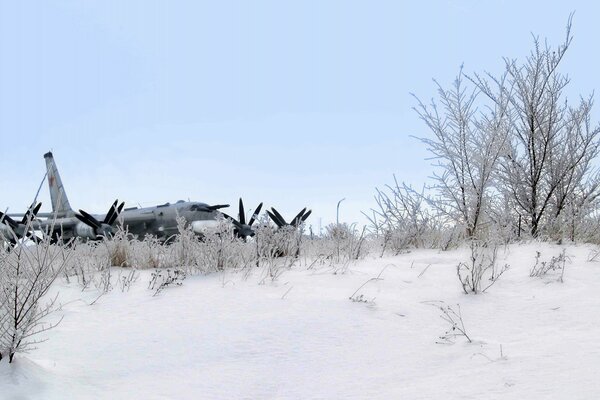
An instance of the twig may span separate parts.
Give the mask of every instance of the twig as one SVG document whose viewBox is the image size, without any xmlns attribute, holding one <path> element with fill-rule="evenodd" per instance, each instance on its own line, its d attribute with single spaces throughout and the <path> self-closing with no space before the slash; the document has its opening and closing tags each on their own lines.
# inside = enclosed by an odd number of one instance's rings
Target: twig
<svg viewBox="0 0 600 400">
<path fill-rule="evenodd" d="M 370 282 L 373 281 L 383 280 L 383 278 L 381 278 L 381 276 L 388 266 L 393 265 L 394 264 L 388 264 L 381 270 L 377 277 L 371 278 L 369 279 L 360 286 L 349 298 L 350 300 L 355 301 L 361 301 L 363 296 L 355 297 L 358 292 L 366 285 Z"/>
<path fill-rule="evenodd" d="M 432 264 L 430 264 L 426 266 L 423 270 L 418 276 L 419 279 L 428 269 Z"/>
<path fill-rule="evenodd" d="M 450 325 L 449 329 L 440 338 L 445 342 L 435 342 L 441 344 L 447 343 L 452 344 L 454 343 L 454 338 L 458 336 L 463 336 L 467 339 L 469 343 L 473 343 L 467 333 L 462 316 L 460 305 L 456 303 L 457 310 L 453 309 L 452 307 L 447 305 L 442 301 L 426 301 L 422 303 L 437 307 L 442 313 L 439 317 Z"/>
<path fill-rule="evenodd" d="M 293 289 L 293 286 L 291 286 L 284 294 L 281 298 L 282 299 L 284 299 L 287 294 Z"/>
</svg>

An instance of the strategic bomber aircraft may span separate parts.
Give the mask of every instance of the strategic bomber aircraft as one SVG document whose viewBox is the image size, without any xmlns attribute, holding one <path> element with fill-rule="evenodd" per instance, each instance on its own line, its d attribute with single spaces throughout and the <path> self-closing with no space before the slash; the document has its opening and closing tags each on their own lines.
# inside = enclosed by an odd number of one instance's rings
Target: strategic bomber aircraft
<svg viewBox="0 0 600 400">
<path fill-rule="evenodd" d="M 33 230 L 49 233 L 53 240 L 61 240 L 66 241 L 76 237 L 95 240 L 110 235 L 115 224 L 121 224 L 126 227 L 129 233 L 142 237 L 147 234 L 154 235 L 163 240 L 170 237 L 178 232 L 177 217 L 182 217 L 190 224 L 193 231 L 199 235 L 218 224 L 218 210 L 230 205 L 209 205 L 204 203 L 180 201 L 174 204 L 165 204 L 153 207 L 141 208 L 136 207 L 123 209 L 124 203 L 119 204 L 115 201 L 105 216 L 94 216 L 82 210 L 77 213 L 72 209 L 69 202 L 52 153 L 48 152 L 44 156 L 47 169 L 47 177 L 52 205 L 52 213 L 38 213 L 41 203 L 33 206 L 25 213 L 19 222 L 0 212 L 0 220 L 7 225 L 0 224 L 0 236 L 14 243 L 17 238 L 29 237 L 34 239 L 33 234 L 25 229 L 28 219 L 32 216 L 43 217 L 47 220 L 36 220 L 31 223 Z M 14 231 L 15 235 L 10 232 L 9 227 Z"/>
<path fill-rule="evenodd" d="M 44 156 L 47 169 L 47 177 L 52 205 L 52 213 L 38 213 L 42 203 L 33 204 L 25 214 L 19 215 L 23 218 L 19 222 L 0 211 L 0 241 L 8 241 L 14 246 L 19 239 L 27 238 L 37 241 L 34 231 L 40 231 L 51 235 L 51 240 L 65 242 L 74 238 L 81 238 L 85 240 L 97 240 L 111 236 L 116 224 L 123 225 L 130 234 L 140 237 L 150 234 L 164 241 L 178 233 L 177 217 L 183 217 L 195 233 L 201 235 L 218 225 L 220 217 L 230 220 L 234 227 L 234 234 L 244 239 L 255 235 L 252 226 L 257 219 L 263 203 L 258 205 L 247 223 L 243 203 L 240 197 L 238 219 L 217 211 L 230 205 L 210 205 L 199 202 L 179 201 L 174 204 L 168 203 L 152 207 L 140 208 L 135 207 L 123 209 L 124 203 L 119 204 L 116 199 L 105 216 L 94 216 L 80 209 L 78 214 L 71 208 L 52 153 L 48 152 Z M 272 207 L 267 213 L 274 223 L 280 228 L 287 226 L 298 228 L 309 216 L 312 212 L 304 208 L 288 224 L 277 210 Z M 37 217 L 47 218 L 39 221 Z"/>
</svg>

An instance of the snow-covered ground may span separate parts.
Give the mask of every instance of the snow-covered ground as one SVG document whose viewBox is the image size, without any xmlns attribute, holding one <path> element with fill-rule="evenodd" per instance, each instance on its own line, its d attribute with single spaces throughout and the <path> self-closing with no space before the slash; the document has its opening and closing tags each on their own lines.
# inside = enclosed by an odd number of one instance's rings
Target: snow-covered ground
<svg viewBox="0 0 600 400">
<path fill-rule="evenodd" d="M 167 288 L 157 296 L 147 289 L 151 271 L 144 271 L 129 292 L 123 293 L 117 288 L 89 306 L 98 295 L 93 289 L 82 292 L 78 284 L 57 283 L 64 306 L 53 318 L 65 317 L 57 328 L 44 334 L 49 339 L 31 353 L 17 356 L 13 365 L 0 361 L 0 399 L 427 399 L 589 399 L 600 398 L 600 262 L 587 261 L 592 246 L 568 246 L 564 284 L 557 281 L 559 274 L 551 273 L 543 278 L 529 278 L 537 249 L 545 260 L 559 253 L 563 247 L 545 244 L 514 245 L 500 252 L 500 261 L 511 267 L 484 295 L 464 295 L 456 276 L 456 263 L 466 260 L 468 249 L 449 251 L 420 250 L 395 257 L 365 259 L 351 266 L 345 274 L 333 274 L 330 270 L 297 268 L 283 274 L 277 282 L 260 284 L 258 272 L 246 278 L 233 273 L 188 277 L 180 287 Z M 473 343 L 459 336 L 453 344 L 436 344 L 449 326 L 440 316 L 440 309 L 423 302 L 440 300 L 453 307 L 460 304 L 466 329 Z M 370 280 L 356 295 L 368 302 L 354 302 L 348 299 L 360 286 L 381 273 L 381 280 Z"/>
</svg>

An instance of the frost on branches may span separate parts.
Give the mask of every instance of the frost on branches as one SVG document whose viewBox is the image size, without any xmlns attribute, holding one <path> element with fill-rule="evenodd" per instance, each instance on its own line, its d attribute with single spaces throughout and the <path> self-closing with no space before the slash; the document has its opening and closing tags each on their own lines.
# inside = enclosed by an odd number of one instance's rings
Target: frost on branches
<svg viewBox="0 0 600 400">
<path fill-rule="evenodd" d="M 420 138 L 435 159 L 433 181 L 423 193 L 411 192 L 422 198 L 428 209 L 446 218 L 443 227 L 452 226 L 461 230 L 464 237 L 483 240 L 499 236 L 506 242 L 525 235 L 550 238 L 556 240 L 581 238 L 587 241 L 599 225 L 597 200 L 600 193 L 600 174 L 595 162 L 600 150 L 600 126 L 591 120 L 593 96 L 582 97 L 576 102 L 568 102 L 564 92 L 570 79 L 559 70 L 572 41 L 570 17 L 564 42 L 555 48 L 535 36 L 532 50 L 523 61 L 504 58 L 504 72 L 497 76 L 488 73 L 465 75 L 462 68 L 449 90 L 437 83 L 437 97 L 427 105 L 417 98 L 416 112 L 424 122 L 430 134 Z M 391 221 L 398 212 L 380 200 L 378 206 L 379 220 Z M 406 186 L 397 185 L 385 193 L 384 200 L 405 197 Z M 410 204 L 403 204 L 403 212 L 411 214 Z"/>
</svg>

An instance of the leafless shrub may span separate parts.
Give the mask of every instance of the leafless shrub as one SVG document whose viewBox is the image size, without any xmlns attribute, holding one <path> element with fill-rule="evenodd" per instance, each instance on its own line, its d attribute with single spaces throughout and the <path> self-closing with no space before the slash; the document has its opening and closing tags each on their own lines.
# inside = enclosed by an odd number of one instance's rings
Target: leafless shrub
<svg viewBox="0 0 600 400">
<path fill-rule="evenodd" d="M 96 289 L 103 293 L 108 293 L 114 288 L 112 280 L 113 276 L 112 272 L 112 268 L 107 267 L 94 276 L 93 281 L 94 285 Z"/>
<path fill-rule="evenodd" d="M 187 252 L 187 265 L 190 273 L 206 273 L 237 269 L 247 267 L 252 264 L 253 256 L 252 247 L 239 238 L 234 234 L 233 227 L 227 220 L 221 220 L 216 230 L 205 234 L 202 240 L 182 239 L 176 241 L 175 246 L 179 246 L 180 252 Z"/>
<path fill-rule="evenodd" d="M 140 269 L 151 269 L 167 267 L 177 263 L 177 260 L 173 257 L 174 247 L 152 235 L 147 235 L 141 239 L 135 238 L 128 234 L 125 237 L 127 241 L 120 243 L 116 250 L 121 249 L 124 253 L 120 260 L 125 262 L 122 267 Z M 118 264 L 112 264 L 115 266 L 121 266 Z"/>
<path fill-rule="evenodd" d="M 186 273 L 181 269 L 167 269 L 165 270 L 157 270 L 151 273 L 151 279 L 148 286 L 149 290 L 154 290 L 153 296 L 158 295 L 161 291 L 170 286 L 181 286 L 186 277 Z"/>
<path fill-rule="evenodd" d="M 132 245 L 136 242 L 126 229 L 121 226 L 119 226 L 111 239 L 102 241 L 108 252 L 110 266 L 123 267 L 131 267 L 132 265 L 131 259 Z"/>
<path fill-rule="evenodd" d="M 550 272 L 559 270 L 561 274 L 558 281 L 563 282 L 565 267 L 567 261 L 570 261 L 570 259 L 566 254 L 566 249 L 563 249 L 558 256 L 553 256 L 547 261 L 541 261 L 541 255 L 540 251 L 536 252 L 535 263 L 530 271 L 530 277 L 542 277 L 546 275 Z"/>
<path fill-rule="evenodd" d="M 506 191 L 501 191 L 495 195 L 489 198 L 489 204 L 486 215 L 488 222 L 487 224 L 482 225 L 482 237 L 490 238 L 496 241 L 500 244 L 507 245 L 520 239 L 524 228 L 523 218 L 515 211 L 514 201 Z"/>
<path fill-rule="evenodd" d="M 184 218 L 179 217 L 177 218 L 178 234 L 173 240 L 173 244 L 172 246 L 175 253 L 176 264 L 180 266 L 184 266 L 188 268 L 197 266 L 197 250 L 199 246 L 199 238 L 193 231 Z M 228 234 L 226 230 L 223 225 L 218 232 L 219 236 Z M 209 239 L 213 239 L 213 235 Z"/>
<path fill-rule="evenodd" d="M 125 247 L 121 245 L 118 245 L 113 248 L 113 250 L 110 254 L 110 264 L 113 266 L 125 267 L 129 267 L 130 265 L 128 261 L 128 257 L 127 252 Z"/>
<path fill-rule="evenodd" d="M 484 292 L 491 287 L 508 268 L 508 263 L 499 269 L 497 265 L 497 246 L 491 243 L 472 240 L 470 244 L 470 254 L 469 261 L 459 263 L 457 267 L 457 275 L 465 294 L 473 293 L 475 294 Z"/>
<path fill-rule="evenodd" d="M 587 261 L 590 262 L 595 262 L 599 261 L 600 255 L 600 250 L 596 249 L 594 249 L 589 253 Z"/>
<path fill-rule="evenodd" d="M 96 272 L 103 269 L 108 266 L 108 259 L 105 254 L 101 254 L 97 251 L 96 244 L 91 242 L 83 243 L 79 241 L 72 241 L 69 245 L 71 249 L 70 258 L 66 260 L 63 274 L 68 284 L 73 278 L 83 290 L 87 289 L 92 283 L 93 277 Z"/>
<path fill-rule="evenodd" d="M 92 278 L 92 282 L 93 282 L 96 289 L 99 293 L 97 298 L 89 304 L 94 305 L 103 296 L 113 290 L 112 274 L 112 270 L 110 267 L 106 267 Z"/>
<path fill-rule="evenodd" d="M 569 227 L 569 235 L 574 239 L 571 241 L 579 241 L 596 244 L 600 244 L 600 203 L 598 197 L 592 201 L 589 201 L 585 206 L 578 210 L 576 214 L 571 217 L 571 221 L 567 220 L 563 221 L 564 226 Z"/>
<path fill-rule="evenodd" d="M 258 227 L 254 238 L 255 242 L 256 266 L 262 269 L 262 277 L 261 282 L 268 280 L 275 281 L 286 271 L 299 261 L 303 241 L 302 229 L 291 226 L 285 226 L 281 228 L 274 228 L 269 225 L 263 225 Z"/>
<path fill-rule="evenodd" d="M 442 341 L 435 342 L 439 344 L 454 344 L 457 337 L 464 337 L 470 344 L 473 341 L 467 333 L 462 316 L 460 305 L 456 303 L 456 309 L 442 301 L 429 301 L 424 303 L 432 306 L 438 309 L 441 313 L 440 317 L 449 324 L 449 327 L 444 334 L 438 338 Z"/>
<path fill-rule="evenodd" d="M 332 240 L 335 245 L 335 254 L 336 262 L 339 262 L 343 259 L 356 260 L 360 258 L 362 248 L 365 238 L 365 233 L 366 227 L 363 227 L 362 231 L 359 232 L 356 228 L 356 224 L 338 223 L 334 224 L 331 224 L 326 227 L 326 232 L 325 237 Z"/>
<path fill-rule="evenodd" d="M 370 223 L 370 228 L 373 234 L 382 239 L 382 246 L 381 257 L 388 249 L 395 255 L 405 252 L 411 248 L 434 247 L 438 245 L 436 234 L 445 226 L 439 215 L 432 210 L 427 201 L 424 191 L 419 193 L 406 184 L 399 184 L 394 175 L 394 185 L 386 185 L 384 189 L 377 189 L 375 200 L 377 207 L 371 210 L 371 214 L 363 213 Z"/>
<path fill-rule="evenodd" d="M 365 227 L 360 230 L 356 229 L 356 224 L 334 223 L 326 226 L 324 237 L 307 239 L 304 254 L 308 258 L 312 258 L 310 269 L 317 263 L 326 264 L 332 269 L 334 274 L 346 272 L 351 263 L 365 256 L 369 250 Z"/>
<path fill-rule="evenodd" d="M 436 240 L 437 246 L 443 251 L 448 251 L 456 248 L 460 246 L 464 241 L 464 229 L 460 226 L 455 225 L 453 226 L 447 226 L 438 229 L 435 233 Z"/>
<path fill-rule="evenodd" d="M 12 363 L 15 353 L 29 351 L 38 343 L 42 341 L 37 335 L 50 329 L 59 324 L 47 322 L 46 317 L 57 309 L 57 295 L 48 299 L 47 295 L 51 286 L 55 280 L 62 272 L 72 253 L 72 249 L 66 246 L 55 246 L 51 244 L 49 238 L 43 238 L 36 246 L 17 245 L 10 253 L 0 248 L 0 359 L 6 354 Z"/>
<path fill-rule="evenodd" d="M 129 269 L 126 275 L 119 274 L 119 278 L 118 280 L 121 291 L 122 292 L 130 291 L 129 290 L 133 283 L 137 281 L 139 277 L 139 273 L 134 269 Z"/>
</svg>

